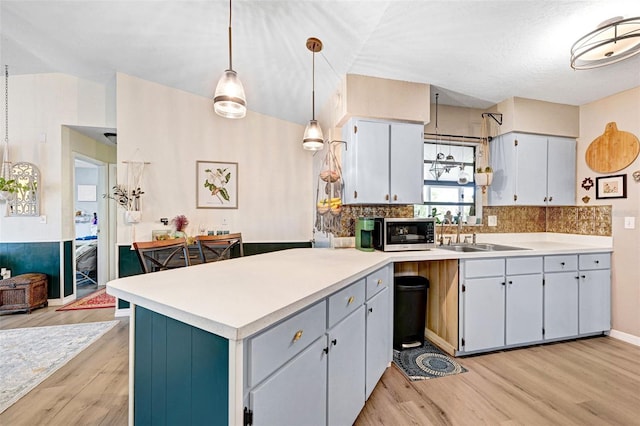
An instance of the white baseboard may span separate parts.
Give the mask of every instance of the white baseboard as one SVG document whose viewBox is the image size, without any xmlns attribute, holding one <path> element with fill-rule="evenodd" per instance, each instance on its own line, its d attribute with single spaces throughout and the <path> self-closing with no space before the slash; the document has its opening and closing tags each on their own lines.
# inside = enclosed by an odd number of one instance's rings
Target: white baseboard
<svg viewBox="0 0 640 426">
<path fill-rule="evenodd" d="M 73 294 L 62 298 L 58 298 L 50 299 L 52 298 L 47 299 L 48 305 L 51 306 L 62 306 L 66 304 L 75 300 L 76 300 L 76 296 L 77 295 Z"/>
<path fill-rule="evenodd" d="M 637 346 L 640 346 L 640 336 L 636 336 L 626 333 L 612 329 L 609 333 L 610 337 L 618 339 Z"/>
</svg>

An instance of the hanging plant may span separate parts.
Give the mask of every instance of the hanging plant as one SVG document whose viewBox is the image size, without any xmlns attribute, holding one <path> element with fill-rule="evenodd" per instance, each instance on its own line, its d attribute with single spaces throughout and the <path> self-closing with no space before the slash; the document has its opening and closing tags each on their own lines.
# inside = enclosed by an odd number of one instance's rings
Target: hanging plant
<svg viewBox="0 0 640 426">
<path fill-rule="evenodd" d="M 13 194 L 19 191 L 24 191 L 28 188 L 23 185 L 19 183 L 14 179 L 7 179 L 4 177 L 0 177 L 0 200 L 8 200 L 12 198 Z"/>
</svg>

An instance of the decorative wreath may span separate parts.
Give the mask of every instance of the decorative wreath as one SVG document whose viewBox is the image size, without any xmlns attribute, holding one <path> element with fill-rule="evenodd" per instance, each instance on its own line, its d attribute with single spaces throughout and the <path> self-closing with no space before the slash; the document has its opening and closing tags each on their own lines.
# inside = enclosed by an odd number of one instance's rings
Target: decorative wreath
<svg viewBox="0 0 640 426">
<path fill-rule="evenodd" d="M 594 186 L 594 184 L 593 180 L 589 177 L 588 177 L 583 180 L 581 185 L 582 187 L 583 188 L 588 191 Z"/>
</svg>

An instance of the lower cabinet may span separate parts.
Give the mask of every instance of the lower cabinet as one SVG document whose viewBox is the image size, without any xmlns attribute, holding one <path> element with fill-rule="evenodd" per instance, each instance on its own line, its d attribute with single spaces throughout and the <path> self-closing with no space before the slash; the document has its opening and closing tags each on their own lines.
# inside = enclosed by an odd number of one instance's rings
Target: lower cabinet
<svg viewBox="0 0 640 426">
<path fill-rule="evenodd" d="M 547 340 L 575 336 L 578 334 L 578 280 L 576 279 L 577 271 L 572 272 L 562 272 L 545 274 L 544 296 L 544 338 Z"/>
<path fill-rule="evenodd" d="M 391 360 L 391 349 L 392 345 L 391 336 L 391 328 L 390 292 L 389 286 L 385 288 L 366 302 L 366 349 L 365 372 L 365 398 L 368 399 L 383 373 Z"/>
<path fill-rule="evenodd" d="M 328 353 L 328 425 L 352 425 L 364 405 L 365 399 L 364 385 L 365 381 L 365 307 L 361 305 L 358 309 L 331 329 L 328 334 L 329 338 Z"/>
<path fill-rule="evenodd" d="M 250 404 L 254 413 L 252 425 L 281 425 L 285 419 L 300 425 L 314 425 L 323 426 L 327 424 L 326 418 L 327 394 L 327 355 L 324 351 L 327 346 L 327 339 L 324 335 L 305 350 L 250 392 Z"/>
<path fill-rule="evenodd" d="M 559 340 L 610 331 L 611 301 L 610 253 L 595 253 L 546 256 L 516 257 L 460 260 L 459 325 L 459 354 L 463 354 L 543 342 L 547 340 Z"/>
<path fill-rule="evenodd" d="M 579 286 L 579 334 L 585 334 L 610 330 L 611 305 L 610 292 L 610 269 L 602 270 L 580 271 Z"/>
<path fill-rule="evenodd" d="M 254 425 L 352 425 L 368 397 L 391 361 L 391 303 L 389 286 L 392 278 L 393 265 L 388 265 L 274 326 L 248 339 L 245 348 L 245 407 Z"/>
</svg>

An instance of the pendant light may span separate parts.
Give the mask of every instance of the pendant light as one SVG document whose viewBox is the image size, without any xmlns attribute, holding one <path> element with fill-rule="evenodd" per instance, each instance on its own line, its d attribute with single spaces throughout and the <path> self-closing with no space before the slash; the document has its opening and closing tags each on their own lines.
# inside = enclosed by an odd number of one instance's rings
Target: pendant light
<svg viewBox="0 0 640 426">
<path fill-rule="evenodd" d="M 232 5 L 230 0 L 229 1 L 229 25 L 228 29 L 229 45 L 229 68 L 225 70 L 217 85 L 214 96 L 214 109 L 216 113 L 222 117 L 236 119 L 245 117 L 246 113 L 246 99 L 243 86 L 232 66 L 232 39 L 231 16 Z"/>
<path fill-rule="evenodd" d="M 595 30 L 587 34 L 574 43 L 571 49 L 571 67 L 577 70 L 596 68 L 618 62 L 640 53 L 640 17 L 624 19 L 621 15 L 602 22 Z"/>
<path fill-rule="evenodd" d="M 322 51 L 322 43 L 319 39 L 312 37 L 307 39 L 306 44 L 307 49 L 312 52 L 312 118 L 307 125 L 304 132 L 303 141 L 303 148 L 307 150 L 315 151 L 323 149 L 324 143 L 322 130 L 319 124 L 315 118 L 315 53 Z"/>
</svg>

